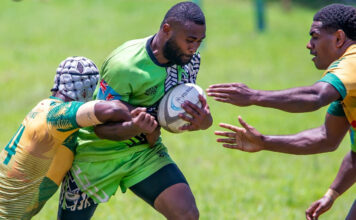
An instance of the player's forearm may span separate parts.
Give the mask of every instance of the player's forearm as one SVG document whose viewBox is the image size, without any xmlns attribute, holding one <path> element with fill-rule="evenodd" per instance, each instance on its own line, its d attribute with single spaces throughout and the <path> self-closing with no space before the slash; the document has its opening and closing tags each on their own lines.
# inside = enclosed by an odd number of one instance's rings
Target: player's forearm
<svg viewBox="0 0 356 220">
<path fill-rule="evenodd" d="M 99 121 L 103 123 L 110 122 L 120 122 L 127 121 L 131 120 L 130 109 L 126 104 L 121 102 L 122 101 L 115 100 L 113 101 L 102 101 L 95 104 L 95 114 Z"/>
<path fill-rule="evenodd" d="M 355 183 L 356 179 L 356 153 L 350 151 L 344 158 L 337 175 L 335 179 L 331 185 L 330 188 L 334 190 L 340 195 L 346 191 Z"/>
<path fill-rule="evenodd" d="M 338 146 L 336 142 L 332 142 L 327 140 L 326 135 L 322 127 L 318 127 L 320 128 L 316 128 L 304 131 L 294 135 L 276 136 L 263 136 L 263 149 L 265 150 L 283 153 L 301 155 L 315 154 L 320 153 L 329 152 L 335 150 L 337 146 Z"/>
<path fill-rule="evenodd" d="M 125 140 L 133 137 L 142 133 L 140 129 L 133 125 L 132 121 L 128 121 L 130 122 L 116 123 L 109 123 L 101 125 L 95 126 L 94 130 L 96 134 L 99 138 L 113 140 L 119 141 L 121 140 Z"/>
<path fill-rule="evenodd" d="M 266 107 L 274 108 L 289 112 L 306 112 L 313 111 L 319 109 L 322 105 L 320 98 L 317 91 L 311 87 L 300 87 L 298 88 L 294 88 L 285 90 L 275 91 L 270 91 L 256 90 L 254 91 L 255 95 L 251 96 L 251 104 Z"/>
</svg>

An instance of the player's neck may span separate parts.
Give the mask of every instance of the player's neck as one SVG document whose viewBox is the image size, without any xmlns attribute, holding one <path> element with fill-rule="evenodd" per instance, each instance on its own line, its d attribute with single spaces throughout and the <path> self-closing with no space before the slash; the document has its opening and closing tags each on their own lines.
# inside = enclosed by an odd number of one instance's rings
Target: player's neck
<svg viewBox="0 0 356 220">
<path fill-rule="evenodd" d="M 61 93 L 62 92 L 56 91 L 58 92 L 55 92 L 51 95 L 62 100 L 65 102 L 67 102 L 74 101 Z"/>
<path fill-rule="evenodd" d="M 159 31 L 154 37 L 152 41 L 150 46 L 153 54 L 157 60 L 160 64 L 165 64 L 169 62 L 169 60 L 164 57 L 163 52 L 163 48 L 164 42 L 162 36 L 161 38 Z"/>
<path fill-rule="evenodd" d="M 344 44 L 341 49 L 342 49 L 340 53 L 340 57 L 341 56 L 346 52 L 349 47 L 351 47 L 351 46 L 356 44 L 356 41 L 355 41 L 348 39 Z"/>
</svg>

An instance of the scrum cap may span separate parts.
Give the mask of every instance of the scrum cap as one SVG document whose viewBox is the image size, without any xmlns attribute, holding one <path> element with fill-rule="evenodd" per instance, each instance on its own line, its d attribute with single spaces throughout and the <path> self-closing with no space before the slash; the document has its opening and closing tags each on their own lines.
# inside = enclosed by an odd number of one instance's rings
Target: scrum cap
<svg viewBox="0 0 356 220">
<path fill-rule="evenodd" d="M 99 71 L 94 62 L 87 58 L 78 56 L 72 56 L 74 57 L 69 57 L 62 61 L 56 71 L 56 74 L 54 80 L 54 85 L 51 91 L 58 91 L 62 94 L 76 101 L 87 101 L 91 100 L 96 86 L 99 79 Z"/>
</svg>

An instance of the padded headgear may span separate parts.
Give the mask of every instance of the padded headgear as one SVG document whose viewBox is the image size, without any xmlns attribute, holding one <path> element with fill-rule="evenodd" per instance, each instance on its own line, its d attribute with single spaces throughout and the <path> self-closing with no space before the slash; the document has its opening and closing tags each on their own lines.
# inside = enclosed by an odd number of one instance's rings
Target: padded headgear
<svg viewBox="0 0 356 220">
<path fill-rule="evenodd" d="M 69 57 L 62 61 L 56 71 L 56 74 L 54 80 L 54 85 L 51 91 L 58 91 L 62 94 L 76 101 L 83 101 L 83 102 L 91 100 L 95 89 L 99 79 L 99 71 L 94 62 L 87 58 L 78 56 L 72 56 L 74 57 Z"/>
</svg>

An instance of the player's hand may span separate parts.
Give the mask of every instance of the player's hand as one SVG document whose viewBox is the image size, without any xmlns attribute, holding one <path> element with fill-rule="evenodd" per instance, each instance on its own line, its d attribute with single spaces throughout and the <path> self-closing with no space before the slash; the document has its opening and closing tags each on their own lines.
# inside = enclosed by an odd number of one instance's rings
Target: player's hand
<svg viewBox="0 0 356 220">
<path fill-rule="evenodd" d="M 225 131 L 215 131 L 215 135 L 223 136 L 227 138 L 221 138 L 217 139 L 217 142 L 222 143 L 224 147 L 234 149 L 236 149 L 247 152 L 257 152 L 263 150 L 263 144 L 262 135 L 253 127 L 249 125 L 239 116 L 238 119 L 243 128 L 223 123 L 219 123 L 220 127 L 232 130 L 227 132 Z"/>
<path fill-rule="evenodd" d="M 146 108 L 142 108 L 140 107 L 131 111 L 132 122 L 132 126 L 140 132 L 145 134 L 148 133 L 152 133 L 156 128 L 158 124 L 154 117 L 148 113 L 146 112 Z"/>
<path fill-rule="evenodd" d="M 182 108 L 188 113 L 192 116 L 190 117 L 184 114 L 179 114 L 179 117 L 188 122 L 190 123 L 179 128 L 181 130 L 190 130 L 188 131 L 200 130 L 200 129 L 204 130 L 208 128 L 212 125 L 212 121 L 213 121 L 211 116 L 209 107 L 205 98 L 201 95 L 199 95 L 199 99 L 202 105 L 203 106 L 199 107 L 191 102 L 187 101 L 182 104 Z"/>
<path fill-rule="evenodd" d="M 207 94 L 207 95 L 212 97 L 217 101 L 228 103 L 239 106 L 247 106 L 252 105 L 252 98 L 254 98 L 255 94 L 253 89 L 248 88 L 245 84 L 241 83 L 233 83 L 229 84 L 220 84 L 210 85 L 208 89 L 206 90 Z"/>
<path fill-rule="evenodd" d="M 148 143 L 151 146 L 149 147 L 153 147 L 155 143 L 156 143 L 159 138 L 161 134 L 161 127 L 159 126 L 157 126 L 155 130 L 154 128 L 154 131 L 150 133 L 144 134 L 146 135 L 146 139 Z"/>
<path fill-rule="evenodd" d="M 306 211 L 306 219 L 309 220 L 318 220 L 318 217 L 325 212 L 331 208 L 333 204 L 333 199 L 327 196 L 325 196 L 323 197 L 317 201 L 311 204 L 309 208 Z"/>
</svg>

